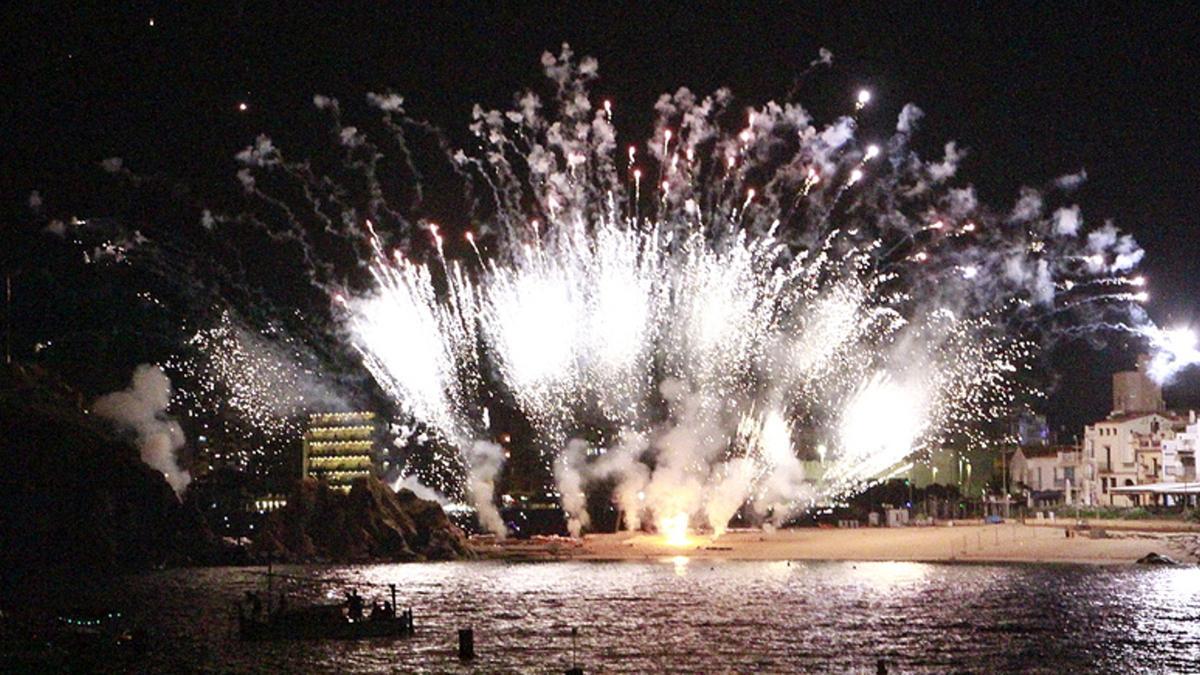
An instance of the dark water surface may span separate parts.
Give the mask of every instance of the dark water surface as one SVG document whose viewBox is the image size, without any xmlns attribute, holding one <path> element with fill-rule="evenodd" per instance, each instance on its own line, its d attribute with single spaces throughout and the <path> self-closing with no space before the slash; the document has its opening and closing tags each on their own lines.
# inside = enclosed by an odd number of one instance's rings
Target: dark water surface
<svg viewBox="0 0 1200 675">
<path fill-rule="evenodd" d="M 915 563 L 719 562 L 679 558 L 650 562 L 453 563 L 281 568 L 287 574 L 339 582 L 333 586 L 291 584 L 292 603 L 338 598 L 350 583 L 399 584 L 399 606 L 414 608 L 418 634 L 408 639 L 349 642 L 241 643 L 233 634 L 232 604 L 244 591 L 263 588 L 261 569 L 231 568 L 173 570 L 137 576 L 84 593 L 86 602 L 115 605 L 142 619 L 152 638 L 149 653 L 140 660 L 113 664 L 113 669 L 164 672 L 560 672 L 570 664 L 570 627 L 579 626 L 578 657 L 586 672 L 775 672 L 873 670 L 881 657 L 896 671 L 1200 671 L 1200 568 L 1099 567 L 1064 565 L 948 565 Z M 477 660 L 464 666 L 455 657 L 457 628 L 474 626 Z M 361 588 L 368 601 L 386 596 L 386 588 Z"/>
</svg>

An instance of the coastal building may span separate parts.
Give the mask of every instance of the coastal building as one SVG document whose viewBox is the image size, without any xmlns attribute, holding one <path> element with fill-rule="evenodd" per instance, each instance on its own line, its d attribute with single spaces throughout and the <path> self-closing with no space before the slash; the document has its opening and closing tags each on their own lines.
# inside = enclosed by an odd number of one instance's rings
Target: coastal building
<svg viewBox="0 0 1200 675">
<path fill-rule="evenodd" d="M 1188 418 L 1188 422 L 1184 430 L 1176 433 L 1174 438 L 1162 441 L 1162 452 L 1161 473 L 1157 479 L 1163 482 L 1181 482 L 1188 483 L 1197 481 L 1196 466 L 1196 450 L 1200 445 L 1200 424 L 1197 420 L 1195 411 L 1190 411 Z"/>
<path fill-rule="evenodd" d="M 1124 491 L 1117 493 L 1113 489 L 1158 482 L 1163 465 L 1163 443 L 1174 438 L 1177 431 L 1184 430 L 1186 419 L 1171 413 L 1114 413 L 1108 418 L 1085 428 L 1084 441 L 1087 487 L 1085 503 L 1114 506 L 1133 506 L 1138 504 L 1137 496 Z"/>
<path fill-rule="evenodd" d="M 325 480 L 332 488 L 348 491 L 353 480 L 375 474 L 376 461 L 376 445 L 379 432 L 375 412 L 340 412 L 336 413 L 319 413 L 310 415 L 308 428 L 303 437 L 302 450 L 302 476 Z"/>
<path fill-rule="evenodd" d="M 1081 498 L 1080 480 L 1084 472 L 1083 454 L 1079 446 L 1065 445 L 1034 445 L 1017 447 L 1009 461 L 1010 480 L 1012 485 L 1024 489 L 1029 507 L 1042 507 L 1066 504 L 1078 504 Z"/>
<path fill-rule="evenodd" d="M 1166 409 L 1160 385 L 1147 374 L 1150 358 L 1146 355 L 1139 355 L 1136 370 L 1117 373 L 1113 376 L 1113 409 L 1107 418 L 1085 427 L 1081 469 L 1082 503 L 1090 505 L 1121 506 L 1136 506 L 1142 501 L 1137 486 L 1155 484 L 1164 481 L 1167 454 L 1171 455 L 1172 471 L 1181 471 L 1184 458 L 1189 454 L 1184 449 L 1194 447 L 1175 443 L 1176 435 L 1185 431 L 1188 419 Z M 1194 466 L 1194 450 L 1190 454 Z"/>
</svg>

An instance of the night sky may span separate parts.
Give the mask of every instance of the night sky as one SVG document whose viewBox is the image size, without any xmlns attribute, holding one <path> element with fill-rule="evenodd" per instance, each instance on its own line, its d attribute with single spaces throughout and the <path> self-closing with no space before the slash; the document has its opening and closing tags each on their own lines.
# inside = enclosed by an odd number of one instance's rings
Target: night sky
<svg viewBox="0 0 1200 675">
<path fill-rule="evenodd" d="M 1194 207 L 1200 152 L 1200 42 L 1195 38 L 1200 12 L 1195 4 L 1010 3 L 841 3 L 795 9 L 670 8 L 653 3 L 590 12 L 516 4 L 486 10 L 474 3 L 455 9 L 436 3 L 340 3 L 301 8 L 294 2 L 187 3 L 82 3 L 18 2 L 4 8 L 2 205 L 2 228 L 25 220 L 29 193 L 37 189 L 53 213 L 97 216 L 110 214 L 98 161 L 116 155 L 139 173 L 167 175 L 193 185 L 199 195 L 234 188 L 234 154 L 264 131 L 285 147 L 309 143 L 323 128 L 310 102 L 316 93 L 338 97 L 352 117 L 368 92 L 389 88 L 405 95 L 410 112 L 463 139 L 472 103 L 503 107 L 517 90 L 540 84 L 538 57 L 564 43 L 601 61 L 597 94 L 613 99 L 625 141 L 646 137 L 656 96 L 684 85 L 703 94 L 728 85 L 745 105 L 783 96 L 821 46 L 834 52 L 834 67 L 807 78 L 797 98 L 825 121 L 844 109 L 860 85 L 876 92 L 863 128 L 890 131 L 901 106 L 912 101 L 927 112 L 917 146 L 929 157 L 952 138 L 971 151 L 958 176 L 975 184 L 986 202 L 1007 209 L 1021 184 L 1038 185 L 1084 167 L 1090 179 L 1075 196 L 1089 226 L 1111 218 L 1145 247 L 1150 315 L 1161 324 L 1200 323 L 1200 276 L 1194 257 L 1200 249 L 1200 212 Z M 1063 378 L 1048 407 L 1053 424 L 1073 430 L 1108 410 L 1108 375 L 1132 362 L 1132 352 L 1118 344 L 1099 353 L 1080 343 L 1065 345 L 1055 357 Z M 1182 406 L 1200 403 L 1200 380 L 1193 373 L 1168 390 L 1168 399 Z"/>
</svg>

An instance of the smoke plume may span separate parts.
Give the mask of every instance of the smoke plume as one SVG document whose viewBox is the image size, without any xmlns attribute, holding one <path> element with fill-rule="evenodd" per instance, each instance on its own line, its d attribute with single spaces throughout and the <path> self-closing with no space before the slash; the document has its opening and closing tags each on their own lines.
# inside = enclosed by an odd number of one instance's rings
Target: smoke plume
<svg viewBox="0 0 1200 675">
<path fill-rule="evenodd" d="M 191 475 L 179 466 L 176 452 L 185 442 L 183 431 L 178 423 L 165 414 L 170 401 L 172 390 L 169 378 L 156 364 L 141 364 L 135 369 L 130 386 L 126 389 L 105 395 L 96 400 L 92 409 L 96 414 L 111 421 L 120 429 L 134 432 L 142 461 L 149 466 L 163 473 L 164 477 L 179 497 L 191 481 Z"/>
<path fill-rule="evenodd" d="M 494 502 L 495 492 L 495 481 L 504 460 L 504 449 L 498 444 L 482 440 L 475 440 L 465 454 L 468 473 L 468 490 L 478 514 L 479 521 L 482 526 L 502 538 L 508 533 L 502 517 Z"/>
<path fill-rule="evenodd" d="M 562 507 L 568 518 L 568 528 L 572 536 L 579 537 L 582 529 L 589 524 L 590 518 L 586 509 L 586 496 L 584 490 L 584 478 L 579 470 L 585 461 L 587 445 L 585 441 L 572 439 L 564 452 L 556 458 L 554 468 L 555 480 L 559 490 Z"/>
</svg>

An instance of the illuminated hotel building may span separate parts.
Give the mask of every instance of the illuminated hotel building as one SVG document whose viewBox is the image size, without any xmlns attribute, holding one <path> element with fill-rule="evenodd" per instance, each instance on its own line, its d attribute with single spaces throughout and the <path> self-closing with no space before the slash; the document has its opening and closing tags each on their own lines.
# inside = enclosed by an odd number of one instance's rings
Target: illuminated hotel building
<svg viewBox="0 0 1200 675">
<path fill-rule="evenodd" d="M 373 475 L 375 465 L 376 415 L 372 412 L 349 412 L 345 413 L 319 413 L 310 415 L 308 428 L 303 437 L 302 476 L 325 480 L 332 488 L 349 491 L 352 480 Z"/>
</svg>

